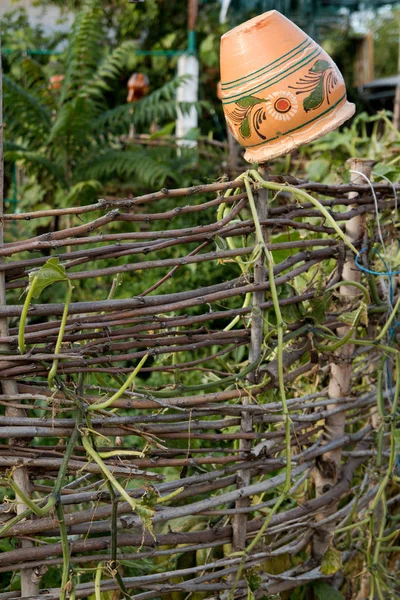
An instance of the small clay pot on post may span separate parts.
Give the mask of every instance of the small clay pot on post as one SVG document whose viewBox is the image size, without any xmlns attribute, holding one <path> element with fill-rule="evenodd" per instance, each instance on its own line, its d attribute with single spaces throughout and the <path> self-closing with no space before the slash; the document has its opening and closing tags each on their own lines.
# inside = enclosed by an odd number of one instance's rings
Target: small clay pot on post
<svg viewBox="0 0 400 600">
<path fill-rule="evenodd" d="M 134 72 L 130 77 L 127 84 L 128 90 L 127 102 L 129 103 L 136 102 L 149 93 L 150 87 L 149 79 L 147 75 L 142 73 L 138 73 Z"/>
<path fill-rule="evenodd" d="M 223 107 L 228 127 L 237 141 L 246 148 L 245 159 L 251 163 L 262 163 L 290 152 L 302 145 L 312 141 L 335 129 L 354 114 L 355 106 L 347 101 L 344 81 L 336 65 L 325 51 L 293 23 L 277 11 L 272 10 L 248 21 L 226 33 L 221 39 L 221 91 Z"/>
<path fill-rule="evenodd" d="M 134 72 L 130 77 L 127 84 L 128 92 L 127 103 L 133 103 L 138 101 L 148 94 L 150 89 L 150 84 L 149 79 L 147 75 L 142 73 L 138 73 Z M 134 127 L 133 122 L 130 126 L 129 137 L 134 137 Z M 131 110 L 131 114 L 133 114 L 133 107 Z"/>
<path fill-rule="evenodd" d="M 48 88 L 51 90 L 55 91 L 61 89 L 65 76 L 63 75 L 57 74 L 59 75 L 54 75 L 50 77 L 49 81 L 49 85 Z"/>
</svg>

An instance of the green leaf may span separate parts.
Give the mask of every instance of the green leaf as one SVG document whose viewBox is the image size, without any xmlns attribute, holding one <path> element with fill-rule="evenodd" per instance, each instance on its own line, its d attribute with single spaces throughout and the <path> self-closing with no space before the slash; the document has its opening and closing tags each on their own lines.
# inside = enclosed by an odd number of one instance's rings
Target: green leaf
<svg viewBox="0 0 400 600">
<path fill-rule="evenodd" d="M 384 176 L 393 181 L 397 181 L 399 177 L 400 171 L 399 167 L 397 165 L 393 165 L 382 163 L 377 163 L 373 169 L 375 176 L 380 175 Z"/>
<path fill-rule="evenodd" d="M 349 311 L 351 312 L 343 313 L 344 314 L 338 316 L 338 320 L 341 322 L 346 324 L 347 325 L 352 325 L 357 312 L 358 311 Z"/>
<path fill-rule="evenodd" d="M 249 136 L 251 135 L 249 118 L 247 115 L 240 126 L 240 132 L 243 138 L 251 137 Z"/>
<path fill-rule="evenodd" d="M 344 600 L 344 596 L 338 591 L 325 582 L 321 581 L 317 581 L 312 584 L 312 589 L 317 599 L 318 600 Z"/>
<path fill-rule="evenodd" d="M 265 100 L 261 98 L 262 99 L 252 96 L 247 96 L 243 98 L 242 98 L 238 101 L 235 103 L 241 108 L 248 108 L 264 102 Z"/>
<path fill-rule="evenodd" d="M 322 75 L 318 83 L 312 92 L 304 99 L 303 103 L 303 107 L 306 112 L 311 111 L 309 110 L 314 110 L 320 106 L 324 100 L 324 76 Z"/>
<path fill-rule="evenodd" d="M 321 73 L 325 71 L 332 66 L 327 61 L 323 60 L 318 60 L 313 66 L 310 70 L 311 73 Z"/>
<path fill-rule="evenodd" d="M 244 575 L 247 581 L 249 594 L 251 593 L 251 596 L 254 597 L 252 593 L 256 591 L 260 588 L 262 584 L 262 580 L 260 575 L 256 567 L 252 567 L 245 571 Z"/>
<path fill-rule="evenodd" d="M 166 136 L 172 135 L 175 129 L 176 123 L 177 122 L 173 121 L 169 123 L 167 123 L 167 124 L 150 135 L 150 139 L 156 139 L 161 137 Z"/>
<path fill-rule="evenodd" d="M 305 313 L 304 308 L 301 303 L 300 304 L 284 305 L 281 306 L 281 313 L 283 320 L 287 323 L 292 323 L 297 321 L 303 317 L 301 316 Z M 289 283 L 285 283 L 278 286 L 277 290 L 279 301 L 285 299 L 291 298 L 297 295 L 295 288 Z M 275 323 L 276 319 L 275 320 L 271 314 L 272 319 L 271 322 Z"/>
<path fill-rule="evenodd" d="M 347 312 L 339 316 L 338 320 L 348 325 L 353 325 L 355 319 L 359 311 L 359 309 Z M 367 306 L 363 301 L 360 305 L 361 309 L 361 313 L 358 322 L 366 326 L 368 325 L 368 313 Z"/>
<path fill-rule="evenodd" d="M 201 134 L 200 129 L 197 127 L 193 127 L 184 135 L 184 139 L 187 140 L 197 140 Z"/>
<path fill-rule="evenodd" d="M 310 161 L 307 166 L 306 171 L 307 177 L 312 181 L 320 182 L 327 176 L 331 168 L 331 162 L 327 159 L 322 158 L 320 159 L 315 159 Z"/>
<path fill-rule="evenodd" d="M 342 556 L 341 552 L 336 549 L 332 546 L 330 546 L 325 553 L 322 559 L 321 566 L 321 571 L 324 575 L 329 576 L 334 574 L 341 569 L 342 565 Z"/>
<path fill-rule="evenodd" d="M 309 303 L 310 309 L 307 316 L 313 320 L 315 324 L 323 324 L 325 320 L 326 314 L 329 307 L 330 301 L 330 295 L 325 295 L 319 298 L 311 299 Z"/>
<path fill-rule="evenodd" d="M 35 299 L 39 298 L 42 291 L 49 286 L 56 282 L 63 281 L 67 281 L 69 278 L 65 270 L 64 266 L 60 264 L 58 258 L 50 258 L 39 270 L 30 272 L 29 275 L 29 283 L 31 284 L 34 278 L 37 278 L 35 289 L 33 296 Z"/>
</svg>

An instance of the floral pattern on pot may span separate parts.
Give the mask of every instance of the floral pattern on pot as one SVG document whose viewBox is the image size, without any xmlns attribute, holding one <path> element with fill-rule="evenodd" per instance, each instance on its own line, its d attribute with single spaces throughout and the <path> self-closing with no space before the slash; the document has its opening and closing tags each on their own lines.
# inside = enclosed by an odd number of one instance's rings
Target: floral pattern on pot
<svg viewBox="0 0 400 600">
<path fill-rule="evenodd" d="M 313 66 L 309 70 L 308 74 L 298 80 L 295 86 L 289 86 L 290 89 L 296 90 L 296 94 L 308 94 L 303 101 L 303 107 L 306 112 L 319 108 L 326 99 L 328 106 L 330 103 L 329 97 L 339 80 L 338 76 L 333 65 L 322 59 L 315 62 Z"/>
<path fill-rule="evenodd" d="M 235 102 L 235 108 L 231 116 L 233 122 L 239 125 L 239 132 L 243 138 L 249 138 L 252 134 L 252 127 L 257 135 L 264 140 L 267 138 L 259 131 L 262 124 L 266 119 L 266 106 L 265 108 L 266 99 L 253 96 L 247 96 Z"/>
<path fill-rule="evenodd" d="M 295 116 L 298 110 L 298 102 L 296 97 L 291 92 L 283 91 L 276 91 L 267 97 L 267 111 L 274 119 L 278 120 L 289 121 Z"/>
<path fill-rule="evenodd" d="M 265 136 L 261 131 L 261 126 L 267 119 L 267 113 L 277 120 L 288 121 L 294 117 L 298 110 L 298 102 L 295 96 L 291 92 L 283 91 L 277 91 L 265 98 L 261 98 L 254 96 L 247 96 L 239 100 L 235 104 L 235 108 L 231 116 L 234 123 L 239 126 L 239 131 L 242 137 L 246 139 L 252 135 L 252 128 L 260 139 L 265 140 Z"/>
</svg>

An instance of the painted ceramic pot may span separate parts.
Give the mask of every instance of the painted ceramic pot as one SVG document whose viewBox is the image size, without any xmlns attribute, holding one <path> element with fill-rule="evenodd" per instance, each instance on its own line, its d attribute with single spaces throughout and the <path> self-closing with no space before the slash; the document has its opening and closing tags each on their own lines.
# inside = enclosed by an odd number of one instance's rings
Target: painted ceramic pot
<svg viewBox="0 0 400 600">
<path fill-rule="evenodd" d="M 148 94 L 150 89 L 150 84 L 149 79 L 147 75 L 142 73 L 133 73 L 130 77 L 127 84 L 128 90 L 127 103 L 135 102 L 139 100 L 144 96 Z"/>
<path fill-rule="evenodd" d="M 221 91 L 223 107 L 228 126 L 236 140 L 246 148 L 245 159 L 251 163 L 261 163 L 292 151 L 301 145 L 316 139 L 335 129 L 354 114 L 355 106 L 347 101 L 344 80 L 335 64 L 326 52 L 293 23 L 277 11 L 273 10 L 252 19 L 226 33 L 221 40 Z"/>
<path fill-rule="evenodd" d="M 52 90 L 57 90 L 61 89 L 63 80 L 64 80 L 65 76 L 63 75 L 54 75 L 50 77 L 49 84 L 49 89 Z"/>
</svg>

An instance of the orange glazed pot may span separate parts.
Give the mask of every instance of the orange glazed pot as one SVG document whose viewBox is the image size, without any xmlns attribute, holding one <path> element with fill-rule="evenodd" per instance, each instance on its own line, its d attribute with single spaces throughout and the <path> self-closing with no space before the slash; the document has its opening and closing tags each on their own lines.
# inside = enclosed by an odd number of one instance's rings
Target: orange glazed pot
<svg viewBox="0 0 400 600">
<path fill-rule="evenodd" d="M 148 94 L 150 89 L 150 84 L 149 79 L 147 75 L 142 73 L 133 73 L 130 77 L 127 83 L 128 91 L 127 103 L 135 102 L 139 100 L 144 96 Z"/>
<path fill-rule="evenodd" d="M 261 163 L 292 151 L 301 145 L 312 141 L 335 129 L 354 114 L 355 106 L 347 101 L 344 80 L 335 64 L 326 52 L 293 23 L 277 11 L 272 10 L 250 20 L 226 33 L 221 40 L 221 91 L 223 107 L 228 126 L 236 140 L 246 148 L 245 159 L 251 163 Z"/>
</svg>

